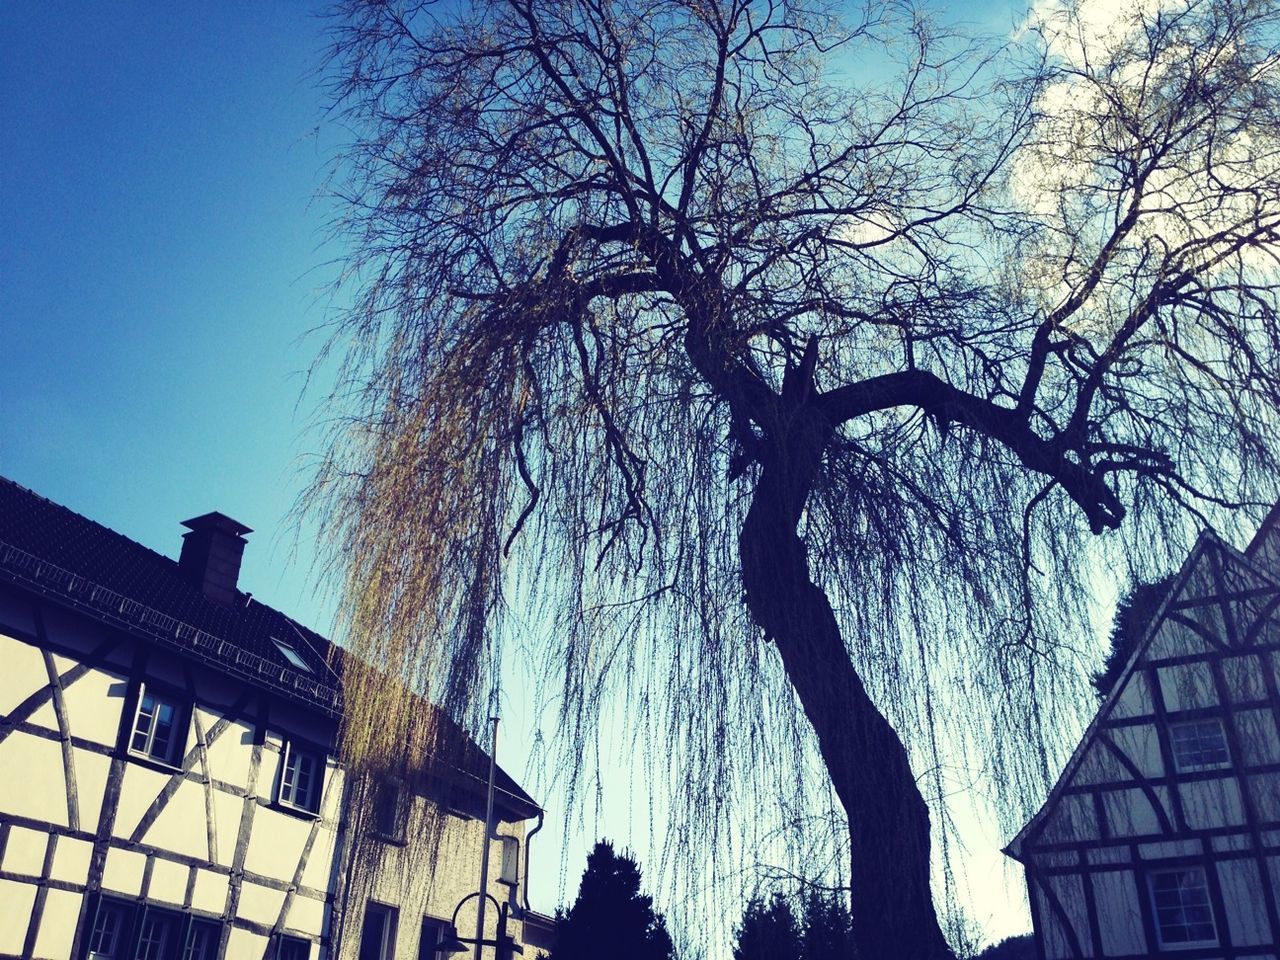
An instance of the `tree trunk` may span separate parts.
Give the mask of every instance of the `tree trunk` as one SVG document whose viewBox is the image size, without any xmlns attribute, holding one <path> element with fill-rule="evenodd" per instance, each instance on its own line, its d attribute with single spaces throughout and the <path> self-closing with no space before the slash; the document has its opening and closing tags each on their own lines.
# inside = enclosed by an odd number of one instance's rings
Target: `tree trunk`
<svg viewBox="0 0 1280 960">
<path fill-rule="evenodd" d="M 953 957 L 939 927 L 930 889 L 930 814 L 913 775 L 903 743 L 869 697 L 852 664 L 829 601 L 810 578 L 806 548 L 796 529 L 832 427 L 809 408 L 794 409 L 784 436 L 765 438 L 757 486 L 739 540 L 747 605 L 756 621 L 776 644 L 790 680 L 817 735 L 820 752 L 849 821 L 851 868 L 851 906 L 858 960 L 936 960 Z"/>
</svg>

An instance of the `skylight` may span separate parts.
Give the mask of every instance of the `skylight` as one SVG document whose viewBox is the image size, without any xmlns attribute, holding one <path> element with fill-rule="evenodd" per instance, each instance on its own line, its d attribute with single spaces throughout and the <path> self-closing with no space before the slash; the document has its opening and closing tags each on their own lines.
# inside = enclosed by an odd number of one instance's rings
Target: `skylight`
<svg viewBox="0 0 1280 960">
<path fill-rule="evenodd" d="M 308 673 L 312 672 L 306 661 L 302 658 L 294 647 L 278 638 L 272 637 L 272 641 L 278 648 L 282 654 L 291 665 L 300 670 Z"/>
</svg>

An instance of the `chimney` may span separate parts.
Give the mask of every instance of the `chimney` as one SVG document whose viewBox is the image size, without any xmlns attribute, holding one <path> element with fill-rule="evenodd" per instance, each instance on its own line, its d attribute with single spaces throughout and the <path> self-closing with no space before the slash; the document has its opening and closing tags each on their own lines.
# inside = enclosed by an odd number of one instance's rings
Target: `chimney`
<svg viewBox="0 0 1280 960">
<path fill-rule="evenodd" d="M 210 599 L 225 604 L 231 604 L 236 600 L 238 574 L 246 541 L 244 535 L 252 532 L 250 528 L 218 512 L 213 512 L 181 522 L 192 532 L 184 534 L 182 549 L 178 563 L 180 572 Z"/>
</svg>

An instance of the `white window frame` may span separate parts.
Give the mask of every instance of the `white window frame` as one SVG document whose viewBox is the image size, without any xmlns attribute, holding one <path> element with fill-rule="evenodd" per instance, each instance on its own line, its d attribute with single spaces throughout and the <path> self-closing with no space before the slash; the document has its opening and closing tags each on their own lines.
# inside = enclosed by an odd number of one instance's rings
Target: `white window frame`
<svg viewBox="0 0 1280 960">
<path fill-rule="evenodd" d="M 1218 716 L 1198 719 L 1178 721 L 1169 724 L 1169 743 L 1177 772 L 1189 773 L 1227 769 L 1231 768 L 1231 752 L 1223 720 Z M 1221 739 L 1222 748 L 1226 755 L 1224 760 L 1213 763 L 1200 763 L 1184 762 L 1178 751 L 1177 731 L 1204 727 L 1212 727 L 1216 729 Z"/>
<path fill-rule="evenodd" d="M 133 720 L 129 728 L 126 749 L 130 755 L 174 767 L 178 766 L 185 752 L 190 722 L 190 705 L 181 698 L 164 692 L 149 691 L 147 682 L 140 682 Z M 146 738 L 145 748 L 135 748 L 134 741 L 138 734 L 138 725 L 143 715 L 143 705 L 149 694 L 154 703 L 168 705 L 173 711 L 171 740 L 165 755 L 158 755 L 153 752 L 156 730 L 154 710 L 151 716 L 149 729 L 142 735 Z"/>
<path fill-rule="evenodd" d="M 327 758 L 324 752 L 302 745 L 297 745 L 292 738 L 286 737 L 283 742 L 279 773 L 277 779 L 277 802 L 280 806 L 314 816 L 319 816 L 323 797 Z M 296 779 L 288 786 L 289 796 L 286 795 L 286 780 L 289 764 L 295 756 L 308 760 L 314 765 L 311 788 L 315 798 L 305 797 L 299 800 L 297 796 L 298 786 Z"/>
<path fill-rule="evenodd" d="M 1165 950 L 1197 949 L 1204 947 L 1217 947 L 1220 943 L 1219 923 L 1213 906 L 1206 866 L 1197 864 L 1173 868 L 1154 870 L 1147 873 L 1146 882 L 1149 901 L 1151 906 L 1153 923 L 1159 948 Z M 1208 911 L 1210 924 L 1214 930 L 1212 939 L 1165 941 L 1165 928 L 1161 921 L 1155 888 L 1158 877 L 1180 874 L 1199 874 L 1200 888 L 1204 893 L 1204 905 Z M 1190 904 L 1195 907 L 1201 904 Z"/>
</svg>

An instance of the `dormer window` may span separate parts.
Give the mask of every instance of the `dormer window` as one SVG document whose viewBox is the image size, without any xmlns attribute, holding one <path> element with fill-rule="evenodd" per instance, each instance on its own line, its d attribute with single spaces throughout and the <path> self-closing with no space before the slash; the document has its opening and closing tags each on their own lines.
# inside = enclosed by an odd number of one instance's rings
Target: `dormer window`
<svg viewBox="0 0 1280 960">
<path fill-rule="evenodd" d="M 168 765 L 176 764 L 185 745 L 187 708 L 185 703 L 177 698 L 154 690 L 143 684 L 139 691 L 139 698 L 129 742 L 129 752 Z"/>
<path fill-rule="evenodd" d="M 292 645 L 276 637 L 271 637 L 272 641 L 290 665 L 299 670 L 308 673 L 312 672 L 311 668 Z"/>
<path fill-rule="evenodd" d="M 1230 757 L 1222 721 L 1216 718 L 1178 723 L 1170 725 L 1170 739 L 1176 768 L 1180 772 L 1192 772 L 1225 768 L 1230 765 Z"/>
<path fill-rule="evenodd" d="M 319 813 L 325 763 L 323 754 L 290 740 L 285 740 L 279 782 L 277 800 L 283 806 L 314 814 Z"/>
</svg>

